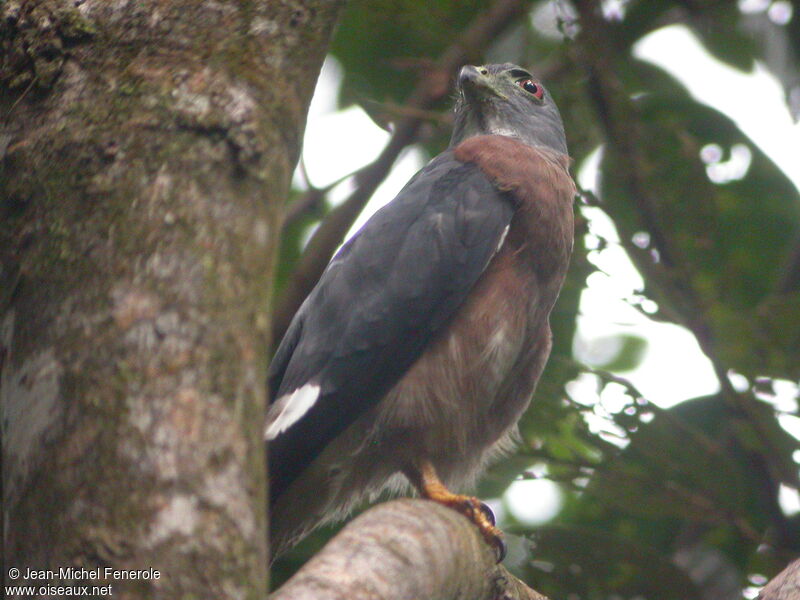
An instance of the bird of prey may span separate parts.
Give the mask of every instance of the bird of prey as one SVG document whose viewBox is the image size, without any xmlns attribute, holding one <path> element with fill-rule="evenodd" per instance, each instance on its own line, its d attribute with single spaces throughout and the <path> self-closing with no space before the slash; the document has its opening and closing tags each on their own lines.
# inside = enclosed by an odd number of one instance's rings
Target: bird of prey
<svg viewBox="0 0 800 600">
<path fill-rule="evenodd" d="M 550 313 L 564 280 L 573 243 L 573 203 L 575 195 L 562 121 L 555 103 L 543 85 L 525 69 L 510 63 L 463 67 L 458 76 L 453 135 L 449 147 L 414 176 L 393 201 L 377 212 L 337 253 L 293 319 L 270 365 L 268 381 L 270 396 L 265 435 L 269 445 L 272 547 L 275 556 L 322 523 L 342 518 L 358 504 L 385 491 L 404 492 L 411 486 L 422 496 L 460 510 L 477 524 L 489 542 L 502 549 L 500 534 L 477 499 L 450 492 L 470 486 L 489 461 L 511 448 L 517 421 L 529 403 L 551 349 Z"/>
</svg>

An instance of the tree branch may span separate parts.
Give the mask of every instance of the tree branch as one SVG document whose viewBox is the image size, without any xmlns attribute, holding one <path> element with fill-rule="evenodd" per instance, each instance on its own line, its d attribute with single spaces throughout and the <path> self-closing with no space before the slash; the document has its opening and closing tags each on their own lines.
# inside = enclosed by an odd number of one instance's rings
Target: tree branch
<svg viewBox="0 0 800 600">
<path fill-rule="evenodd" d="M 449 600 L 547 600 L 508 572 L 503 566 L 495 564 L 494 551 L 484 540 L 475 526 L 457 512 L 430 501 L 405 499 L 381 504 L 364 513 L 349 524 L 282 587 L 270 596 L 270 600 L 391 600 L 425 598 Z"/>
<path fill-rule="evenodd" d="M 772 579 L 761 591 L 756 600 L 796 600 L 800 599 L 800 559 L 791 563 L 781 572 Z"/>
<path fill-rule="evenodd" d="M 487 11 L 477 16 L 471 24 L 439 58 L 420 80 L 406 103 L 407 116 L 399 120 L 390 141 L 375 161 L 355 173 L 356 189 L 344 202 L 331 211 L 314 234 L 281 296 L 276 302 L 273 318 L 273 339 L 280 340 L 300 305 L 318 280 L 337 248 L 371 196 L 387 175 L 401 151 L 416 141 L 420 127 L 425 120 L 418 112 L 428 110 L 449 93 L 452 73 L 460 66 L 479 57 L 492 40 L 509 25 L 524 14 L 528 3 L 523 0 L 496 0 Z"/>
</svg>

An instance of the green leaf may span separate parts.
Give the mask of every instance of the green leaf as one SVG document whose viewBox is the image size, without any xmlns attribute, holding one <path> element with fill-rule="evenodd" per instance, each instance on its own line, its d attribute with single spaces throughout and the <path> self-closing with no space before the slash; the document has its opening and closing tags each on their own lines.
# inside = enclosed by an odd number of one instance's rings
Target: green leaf
<svg viewBox="0 0 800 600">
<path fill-rule="evenodd" d="M 675 264 L 671 274 L 659 266 L 652 267 L 651 248 L 632 257 L 645 276 L 648 294 L 685 324 L 695 323 L 700 314 L 711 327 L 708 337 L 715 355 L 728 366 L 746 375 L 800 376 L 800 344 L 796 343 L 797 328 L 790 326 L 788 332 L 779 332 L 771 322 L 791 319 L 774 306 L 792 302 L 790 297 L 780 292 L 788 258 L 800 236 L 800 195 L 786 176 L 724 115 L 687 97 L 679 86 L 668 94 L 669 78 L 658 79 L 659 91 L 643 95 L 636 104 L 639 112 L 638 182 L 634 188 L 625 165 L 631 160 L 610 149 L 603 155 L 601 196 L 622 237 L 630 238 L 655 224 L 658 232 L 649 231 L 652 240 L 666 239 L 671 256 L 662 255 L 661 265 L 667 258 Z M 752 158 L 744 176 L 719 185 L 710 181 L 699 152 L 712 143 L 728 153 L 735 144 L 747 148 Z M 649 217 L 643 208 L 645 194 L 647 198 Z"/>
<path fill-rule="evenodd" d="M 702 600 L 703 596 L 686 574 L 673 563 L 670 555 L 657 548 L 633 539 L 629 532 L 613 533 L 592 528 L 566 525 L 553 525 L 536 528 L 532 538 L 531 560 L 520 568 L 514 569 L 518 575 L 539 591 L 553 598 L 563 597 L 563 589 L 583 599 L 606 599 L 610 590 L 624 598 L 641 597 L 650 600 Z"/>
</svg>

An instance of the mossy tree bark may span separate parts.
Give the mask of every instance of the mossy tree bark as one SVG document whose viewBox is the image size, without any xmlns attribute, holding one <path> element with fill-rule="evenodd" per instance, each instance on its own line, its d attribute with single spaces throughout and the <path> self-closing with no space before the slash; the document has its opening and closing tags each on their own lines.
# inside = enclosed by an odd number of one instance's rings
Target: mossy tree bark
<svg viewBox="0 0 800 600">
<path fill-rule="evenodd" d="M 299 149 L 308 104 L 341 2 L 320 0 L 244 1 L 9 0 L 0 6 L 0 159 L 0 400 L 2 431 L 4 579 L 12 568 L 56 569 L 56 576 L 36 584 L 58 584 L 59 568 L 159 569 L 160 580 L 110 581 L 116 597 L 264 597 L 266 593 L 266 485 L 261 426 L 265 397 L 270 281 L 282 206 Z"/>
</svg>

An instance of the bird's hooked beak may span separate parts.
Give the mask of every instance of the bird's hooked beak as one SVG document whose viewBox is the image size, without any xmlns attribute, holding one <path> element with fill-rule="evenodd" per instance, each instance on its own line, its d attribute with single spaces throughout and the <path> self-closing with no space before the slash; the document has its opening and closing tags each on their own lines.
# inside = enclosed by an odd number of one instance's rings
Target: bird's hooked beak
<svg viewBox="0 0 800 600">
<path fill-rule="evenodd" d="M 507 96 L 499 91 L 495 77 L 484 67 L 470 65 L 466 65 L 460 70 L 458 78 L 458 85 L 461 92 L 473 100 L 487 100 L 493 97 L 508 100 Z"/>
</svg>

